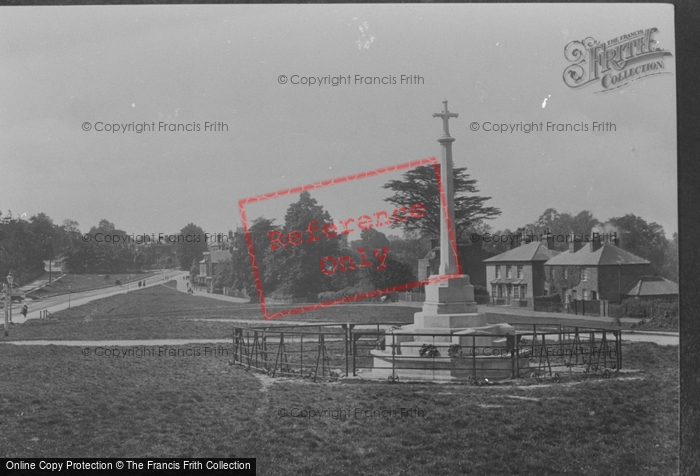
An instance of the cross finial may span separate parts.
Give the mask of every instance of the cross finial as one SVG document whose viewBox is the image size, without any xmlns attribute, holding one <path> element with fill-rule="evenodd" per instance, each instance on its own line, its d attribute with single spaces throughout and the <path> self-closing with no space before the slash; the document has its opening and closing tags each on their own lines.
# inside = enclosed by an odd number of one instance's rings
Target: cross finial
<svg viewBox="0 0 700 476">
<path fill-rule="evenodd" d="M 459 114 L 455 113 L 448 112 L 448 105 L 447 107 L 448 102 L 447 100 L 443 101 L 444 107 L 444 111 L 441 113 L 437 113 L 433 114 L 433 117 L 439 117 L 443 119 L 444 137 L 450 137 L 449 132 L 449 127 L 448 120 L 452 117 L 457 118 Z"/>
</svg>

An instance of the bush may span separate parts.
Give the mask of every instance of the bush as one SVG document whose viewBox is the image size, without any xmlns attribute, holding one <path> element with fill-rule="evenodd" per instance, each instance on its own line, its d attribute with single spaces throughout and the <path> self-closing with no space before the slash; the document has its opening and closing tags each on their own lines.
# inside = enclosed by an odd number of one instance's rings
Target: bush
<svg viewBox="0 0 700 476">
<path fill-rule="evenodd" d="M 640 317 L 645 318 L 635 327 L 640 328 L 646 328 L 678 330 L 679 326 L 679 314 L 678 301 L 671 302 L 658 300 L 648 301 L 631 298 L 622 302 L 623 309 L 626 317 Z"/>
<path fill-rule="evenodd" d="M 533 300 L 534 302 L 534 311 L 555 312 L 563 312 L 563 307 L 561 299 L 561 295 L 557 293 L 557 294 L 548 295 L 535 297 Z"/>
<path fill-rule="evenodd" d="M 277 290 L 273 292 L 268 296 L 272 299 L 277 299 L 281 300 L 286 299 L 292 299 L 295 297 L 291 294 L 287 294 L 282 291 Z"/>
<path fill-rule="evenodd" d="M 318 298 L 319 302 L 323 302 L 337 299 L 341 299 L 346 297 L 350 297 L 365 293 L 374 290 L 370 285 L 361 283 L 354 286 L 347 287 L 337 291 L 330 291 L 322 292 L 318 294 Z"/>
<path fill-rule="evenodd" d="M 647 317 L 647 315 L 649 308 L 649 301 L 645 301 L 633 298 L 627 299 L 622 302 L 624 316 L 629 317 L 638 317 L 643 318 Z"/>
<path fill-rule="evenodd" d="M 479 285 L 475 285 L 473 286 L 474 290 L 474 295 L 477 296 L 485 296 L 490 297 L 490 295 L 488 289 L 484 286 Z"/>
</svg>

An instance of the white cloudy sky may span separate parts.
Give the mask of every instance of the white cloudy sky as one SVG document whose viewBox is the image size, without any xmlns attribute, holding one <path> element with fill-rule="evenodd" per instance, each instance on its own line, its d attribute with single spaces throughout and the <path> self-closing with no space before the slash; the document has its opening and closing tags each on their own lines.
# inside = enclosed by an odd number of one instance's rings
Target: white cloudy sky
<svg viewBox="0 0 700 476">
<path fill-rule="evenodd" d="M 565 44 L 588 37 L 602 41 L 656 26 L 658 46 L 674 53 L 673 7 L 669 5 L 297 5 L 17 7 L 1 9 L 0 23 L 0 210 L 18 215 L 45 212 L 59 223 L 67 217 L 78 221 L 84 231 L 104 218 L 133 233 L 173 232 L 191 221 L 216 234 L 240 225 L 236 203 L 242 198 L 440 154 L 441 121 L 432 117 L 446 98 L 460 118 L 451 121 L 455 166 L 464 166 L 503 215 L 492 223 L 495 229 L 512 228 L 534 221 L 548 207 L 575 213 L 588 208 L 600 220 L 631 213 L 661 224 L 669 235 L 677 230 L 675 74 L 648 78 L 608 94 L 594 94 L 595 88 L 569 89 L 562 80 Z M 390 208 L 384 202 L 383 177 L 312 193 L 337 220 Z M 615 122 L 617 132 L 502 134 L 470 131 L 470 122 Z M 82 123 L 226 122 L 229 132 L 130 133 L 84 132 Z M 278 76 L 356 76 L 421 75 L 423 85 L 363 85 L 325 86 L 279 85 Z M 250 219 L 261 214 L 282 219 L 289 197 L 250 208 Z M 674 72 L 673 59 L 665 59 L 668 71 Z M 371 39 L 368 48 L 358 48 L 358 42 Z"/>
</svg>

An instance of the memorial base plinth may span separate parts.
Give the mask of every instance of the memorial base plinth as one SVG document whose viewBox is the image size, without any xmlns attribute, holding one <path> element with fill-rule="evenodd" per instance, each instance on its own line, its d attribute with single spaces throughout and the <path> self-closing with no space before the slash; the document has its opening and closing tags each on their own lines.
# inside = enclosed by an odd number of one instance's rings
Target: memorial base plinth
<svg viewBox="0 0 700 476">
<path fill-rule="evenodd" d="M 486 315 L 479 314 L 477 306 L 473 299 L 473 288 L 465 274 L 442 282 L 434 282 L 426 286 L 426 299 L 422 311 L 414 314 L 414 323 L 386 333 L 385 349 L 370 351 L 374 361 L 371 378 L 397 377 L 401 380 L 425 380 L 452 381 L 467 380 L 471 377 L 492 379 L 496 380 L 510 378 L 529 366 L 529 359 L 513 356 L 512 349 L 515 338 L 515 329 L 507 324 L 486 325 Z"/>
</svg>

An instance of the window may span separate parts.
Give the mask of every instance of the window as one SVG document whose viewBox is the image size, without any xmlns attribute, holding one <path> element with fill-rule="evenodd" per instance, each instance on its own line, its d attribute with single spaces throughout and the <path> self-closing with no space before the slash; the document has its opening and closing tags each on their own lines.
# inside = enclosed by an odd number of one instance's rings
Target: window
<svg viewBox="0 0 700 476">
<path fill-rule="evenodd" d="M 568 279 L 568 268 L 564 268 L 563 273 L 563 275 L 564 279 Z"/>
<path fill-rule="evenodd" d="M 523 266 L 519 265 L 518 267 L 517 265 L 517 278 L 521 279 L 523 276 Z"/>
<path fill-rule="evenodd" d="M 501 277 L 501 267 L 497 265 L 495 268 L 496 279 Z"/>
<path fill-rule="evenodd" d="M 492 286 L 492 297 L 497 297 L 497 286 L 493 285 Z"/>
<path fill-rule="evenodd" d="M 521 292 L 521 298 L 524 299 L 526 298 L 527 292 L 527 285 L 521 285 L 521 289 L 520 294 Z"/>
<path fill-rule="evenodd" d="M 588 290 L 584 289 L 583 292 L 583 300 L 588 300 Z"/>
<path fill-rule="evenodd" d="M 587 282 L 588 281 L 588 277 L 587 268 L 582 268 L 582 280 L 583 282 Z"/>
<path fill-rule="evenodd" d="M 505 287 L 501 284 L 502 285 L 498 285 L 498 296 L 499 298 L 503 298 L 503 287 Z"/>
<path fill-rule="evenodd" d="M 506 266 L 506 279 L 510 279 L 512 276 L 511 270 L 511 266 Z"/>
<path fill-rule="evenodd" d="M 520 299 L 520 295 L 519 290 L 520 292 L 520 287 L 518 286 L 514 286 L 513 289 L 513 297 L 516 299 Z"/>
</svg>

